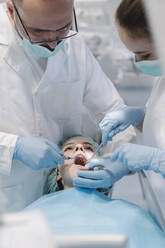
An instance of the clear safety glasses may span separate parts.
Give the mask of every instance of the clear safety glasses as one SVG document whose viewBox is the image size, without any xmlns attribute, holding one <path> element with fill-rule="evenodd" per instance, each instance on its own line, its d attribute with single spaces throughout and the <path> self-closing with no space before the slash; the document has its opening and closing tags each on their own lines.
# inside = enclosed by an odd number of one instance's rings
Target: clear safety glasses
<svg viewBox="0 0 165 248">
<path fill-rule="evenodd" d="M 23 22 L 22 19 L 14 2 L 12 1 L 15 11 L 18 17 L 24 31 L 27 36 L 27 37 L 31 44 L 34 44 L 41 45 L 46 43 L 57 42 L 57 43 L 61 41 L 74 36 L 77 34 L 78 34 L 78 27 L 76 17 L 75 9 L 73 7 L 73 16 L 72 21 L 65 26 L 57 30 L 51 31 L 35 30 L 29 30 Z M 47 40 L 43 38 L 43 40 L 40 39 L 42 39 L 41 36 L 44 37 L 48 37 L 50 33 L 57 38 L 51 40 Z M 22 38 L 22 36 L 18 30 L 18 28 L 17 27 L 17 31 L 21 38 Z"/>
<path fill-rule="evenodd" d="M 96 151 L 95 150 L 92 144 L 88 143 L 89 142 L 85 142 L 81 144 L 79 144 L 69 143 L 65 145 L 64 145 L 63 149 L 62 149 L 64 153 L 70 151 L 76 150 L 76 148 L 81 150 L 83 147 L 83 150 L 88 150 L 92 152 Z"/>
</svg>

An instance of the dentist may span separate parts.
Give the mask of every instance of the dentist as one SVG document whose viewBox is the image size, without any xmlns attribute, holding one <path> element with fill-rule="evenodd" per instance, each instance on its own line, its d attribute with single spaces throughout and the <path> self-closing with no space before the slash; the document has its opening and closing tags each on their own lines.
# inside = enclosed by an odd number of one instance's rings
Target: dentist
<svg viewBox="0 0 165 248">
<path fill-rule="evenodd" d="M 75 134 L 81 134 L 83 129 L 83 118 L 82 114 L 83 110 L 90 114 L 98 123 L 104 118 L 105 114 L 124 107 L 125 105 L 111 82 L 105 75 L 85 44 L 78 32 L 76 17 L 73 0 L 56 0 L 52 1 L 36 0 L 6 0 L 6 3 L 0 5 L 0 52 L 1 56 L 0 63 L 0 76 L 1 80 L 0 101 L 0 189 L 6 198 L 6 211 L 17 211 L 22 209 L 27 205 L 38 198 L 43 194 L 43 187 L 50 167 L 56 168 L 58 164 L 63 164 L 63 153 L 57 145 L 62 139 Z M 85 121 L 86 129 L 88 130 L 88 121 Z M 101 96 L 104 92 L 104 98 Z"/>
</svg>

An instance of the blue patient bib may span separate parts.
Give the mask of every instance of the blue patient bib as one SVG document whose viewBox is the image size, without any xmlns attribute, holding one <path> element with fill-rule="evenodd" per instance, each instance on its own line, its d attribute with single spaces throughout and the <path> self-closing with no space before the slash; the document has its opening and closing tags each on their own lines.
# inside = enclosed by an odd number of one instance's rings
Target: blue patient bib
<svg viewBox="0 0 165 248">
<path fill-rule="evenodd" d="M 113 199 L 108 198 L 98 191 L 90 189 L 71 188 L 66 190 L 60 191 L 50 194 L 44 196 L 26 208 L 26 212 L 28 210 L 38 209 L 43 212 L 54 234 L 76 234 L 109 233 L 123 233 L 127 235 L 129 241 L 127 246 L 130 248 L 165 248 L 165 235 L 157 225 L 147 211 L 133 204 L 123 200 Z"/>
</svg>

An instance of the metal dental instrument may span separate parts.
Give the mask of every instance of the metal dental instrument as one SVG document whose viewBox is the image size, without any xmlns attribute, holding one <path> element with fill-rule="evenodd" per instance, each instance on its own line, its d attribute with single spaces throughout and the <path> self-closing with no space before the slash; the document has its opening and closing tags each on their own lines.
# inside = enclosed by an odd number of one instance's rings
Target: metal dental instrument
<svg viewBox="0 0 165 248">
<path fill-rule="evenodd" d="M 92 156 L 88 161 L 87 159 L 87 163 L 89 163 L 91 160 L 92 159 L 95 157 L 96 157 L 96 156 L 99 151 L 103 146 L 103 145 L 102 141 L 100 144 L 96 149 Z M 97 166 L 94 168 L 98 168 L 102 169 L 104 167 L 102 166 Z M 92 168 L 91 170 L 93 170 Z"/>
<path fill-rule="evenodd" d="M 90 159 L 90 160 L 96 156 L 96 155 L 103 146 L 103 145 L 102 141 L 99 146 L 98 146 Z"/>
<path fill-rule="evenodd" d="M 74 159 L 74 157 L 66 156 L 63 157 L 65 161 L 66 160 Z"/>
</svg>

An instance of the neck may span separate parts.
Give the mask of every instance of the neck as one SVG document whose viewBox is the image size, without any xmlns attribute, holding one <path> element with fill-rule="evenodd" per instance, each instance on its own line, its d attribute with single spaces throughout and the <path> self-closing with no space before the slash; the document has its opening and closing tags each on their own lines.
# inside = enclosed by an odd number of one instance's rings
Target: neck
<svg viewBox="0 0 165 248">
<path fill-rule="evenodd" d="M 73 186 L 69 185 L 64 185 L 64 189 L 73 188 Z"/>
</svg>

